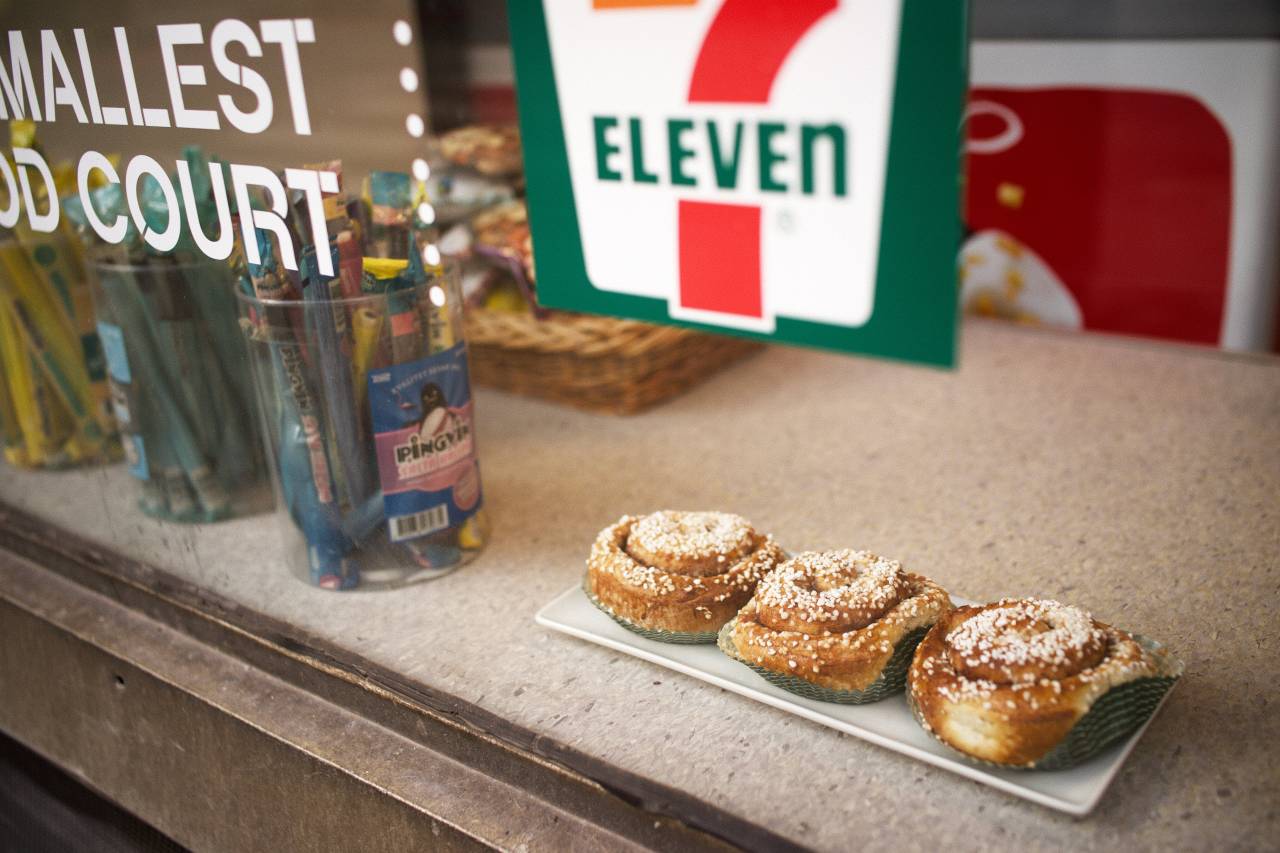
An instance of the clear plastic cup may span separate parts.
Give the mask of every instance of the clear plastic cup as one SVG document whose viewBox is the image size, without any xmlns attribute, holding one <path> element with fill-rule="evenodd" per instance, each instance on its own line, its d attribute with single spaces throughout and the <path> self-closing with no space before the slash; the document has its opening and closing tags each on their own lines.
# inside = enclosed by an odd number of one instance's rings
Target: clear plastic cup
<svg viewBox="0 0 1280 853">
<path fill-rule="evenodd" d="M 238 327 L 236 302 L 232 295 L 233 274 L 226 263 L 209 261 L 182 263 L 158 257 L 139 265 L 92 260 L 88 265 L 99 338 L 107 368 L 112 408 L 119 426 L 128 470 L 142 485 L 138 505 L 146 515 L 176 522 L 208 522 L 267 509 L 270 499 L 256 424 L 246 342 Z"/>
<path fill-rule="evenodd" d="M 330 589 L 392 587 L 441 576 L 471 561 L 487 540 L 457 268 L 449 265 L 420 282 L 384 292 L 345 298 L 318 298 L 312 289 L 304 299 L 263 299 L 239 290 L 241 325 L 248 338 L 262 430 L 275 486 L 290 565 L 309 582 Z"/>
</svg>

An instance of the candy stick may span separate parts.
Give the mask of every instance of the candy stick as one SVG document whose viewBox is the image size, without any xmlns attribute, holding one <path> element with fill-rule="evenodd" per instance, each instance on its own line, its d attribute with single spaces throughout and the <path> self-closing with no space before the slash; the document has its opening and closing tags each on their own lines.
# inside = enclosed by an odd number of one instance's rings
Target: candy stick
<svg viewBox="0 0 1280 853">
<path fill-rule="evenodd" d="M 477 550 L 483 547 L 487 534 L 487 518 L 485 509 L 482 507 L 477 509 L 476 513 L 466 520 L 458 532 L 458 544 L 464 549 Z"/>
<path fill-rule="evenodd" d="M 72 251 L 65 240 L 59 241 L 54 239 L 59 233 L 42 234 L 32 231 L 24 219 L 20 219 L 13 232 L 19 245 L 27 256 L 32 273 L 43 288 L 48 292 L 56 295 L 57 299 L 49 301 L 58 321 L 68 336 L 76 336 L 78 322 L 72 318 L 77 303 L 72 294 L 73 281 L 83 284 L 83 273 L 73 269 L 68 257 Z"/>
<path fill-rule="evenodd" d="M 376 531 L 385 521 L 385 512 L 382 493 L 379 489 L 368 496 L 364 501 L 343 517 L 341 526 L 343 531 L 350 540 L 355 543 L 362 543 Z"/>
<path fill-rule="evenodd" d="M 85 408 L 72 379 L 50 349 L 46 345 L 26 306 L 5 290 L 0 288 L 0 305 L 10 318 L 12 329 L 30 355 L 34 364 L 41 372 L 59 399 L 73 418 L 74 425 L 88 436 L 101 440 L 101 434 L 89 411 Z"/>
<path fill-rule="evenodd" d="M 303 253 L 302 266 L 307 283 L 304 289 L 304 300 L 310 307 L 313 331 L 316 337 L 321 375 L 325 383 L 324 403 L 327 416 L 334 434 L 345 502 L 348 507 L 357 507 L 370 491 L 366 454 L 362 445 L 351 374 L 348 364 L 350 345 L 343 346 L 347 329 L 343 308 L 332 303 L 333 290 L 329 284 L 337 285 L 337 278 L 325 282 L 316 265 L 314 248 Z"/>
<path fill-rule="evenodd" d="M 138 364 L 140 357 L 131 359 L 131 369 L 138 371 L 136 392 L 131 399 L 131 436 L 136 436 L 141 444 L 134 447 L 145 454 L 146 479 L 140 504 L 144 512 L 155 517 L 177 520 L 194 520 L 197 514 L 194 497 L 184 483 L 186 478 L 169 439 L 169 432 L 160 428 L 163 415 L 157 407 L 157 395 L 165 393 L 147 380 L 148 372 Z"/>
<path fill-rule="evenodd" d="M 106 439 L 95 417 L 82 351 L 78 339 L 67 333 L 66 318 L 56 297 L 42 286 L 20 249 L 11 243 L 0 249 L 0 262 L 7 273 L 6 280 L 10 287 L 4 288 L 10 302 L 11 314 L 37 366 L 49 379 L 53 391 L 66 408 L 76 429 L 83 430 L 86 437 L 100 445 Z"/>
<path fill-rule="evenodd" d="M 410 265 L 406 260 L 366 258 L 363 263 L 365 268 L 364 289 L 366 293 L 385 294 L 389 316 L 392 364 L 400 364 L 415 360 L 423 355 L 423 331 L 415 300 L 415 292 L 413 282 L 403 275 Z"/>
<path fill-rule="evenodd" d="M 42 383 L 35 371 L 29 354 L 19 337 L 19 332 L 8 304 L 0 302 L 0 361 L 4 362 L 8 384 L 11 388 L 14 413 L 22 438 L 21 453 L 5 453 L 12 463 L 42 465 L 56 452 L 58 445 L 52 433 L 53 426 L 43 403 L 43 390 L 39 387 Z"/>
<path fill-rule="evenodd" d="M 282 329 L 285 335 L 293 335 L 288 317 L 282 317 L 280 307 L 264 305 L 258 331 L 270 347 L 276 386 L 289 389 L 281 415 L 279 474 L 283 485 L 292 497 L 295 521 L 302 530 L 307 543 L 313 582 L 324 584 L 335 579 L 344 588 L 358 584 L 358 565 L 345 557 L 351 546 L 342 533 L 335 500 L 333 481 L 324 443 L 322 424 L 315 397 L 306 376 L 302 350 L 296 343 L 272 341 L 273 328 Z M 261 300 L 281 299 L 294 292 L 279 275 L 279 266 L 268 234 L 259 233 L 263 263 L 249 265 L 250 280 L 255 295 Z"/>
<path fill-rule="evenodd" d="M 166 501 L 166 513 L 177 521 L 196 520 L 199 516 L 199 511 L 183 468 L 179 466 L 166 466 L 161 472 L 159 481 Z"/>
<path fill-rule="evenodd" d="M 337 245 L 339 258 L 338 265 L 342 294 L 345 298 L 354 298 L 361 295 L 361 287 L 363 248 L 358 238 L 353 230 L 344 230 L 337 235 Z"/>
<path fill-rule="evenodd" d="M 124 411 L 116 410 L 130 472 L 142 484 L 139 505 L 143 512 L 154 517 L 171 518 L 164 472 L 177 464 L 168 440 L 161 427 L 162 417 L 152 398 L 159 390 L 145 383 L 142 372 L 135 379 L 131 376 L 136 356 L 130 363 L 130 380 L 126 387 L 117 387 L 116 392 L 123 395 Z M 123 331 L 104 288 L 104 303 L 98 307 L 103 320 L 99 325 L 100 335 L 104 335 L 106 325 L 116 326 L 123 340 Z"/>
<path fill-rule="evenodd" d="M 352 298 L 360 296 L 363 250 L 359 223 L 353 222 L 350 216 L 350 202 L 343 190 L 343 176 L 341 160 L 313 164 L 308 164 L 303 167 L 312 171 L 337 173 L 338 192 L 322 194 L 323 213 L 330 245 L 337 247 L 338 253 L 335 267 L 338 271 L 339 285 L 335 289 L 335 299 L 339 291 L 345 297 Z M 309 216 L 310 212 L 303 203 L 303 193 L 295 194 L 291 208 L 293 226 L 297 234 L 310 234 Z"/>
<path fill-rule="evenodd" d="M 211 407 L 220 426 L 216 451 L 219 475 L 228 486 L 245 482 L 251 478 L 255 470 L 259 452 L 253 441 L 249 425 L 242 417 L 251 412 L 252 391 L 248 383 L 245 341 L 239 330 L 231 290 L 221 275 L 211 276 L 212 270 L 200 266 L 187 271 L 188 293 L 197 306 L 202 340 L 207 342 L 212 355 L 206 362 Z"/>
<path fill-rule="evenodd" d="M 362 306 L 352 313 L 352 323 L 354 344 L 352 357 L 353 371 L 353 383 L 356 411 L 363 413 L 365 409 L 367 386 L 366 376 L 370 369 L 386 361 L 386 356 L 380 352 L 383 315 L 366 306 Z"/>
<path fill-rule="evenodd" d="M 108 436 L 113 432 L 108 403 L 109 395 L 104 366 L 97 346 L 91 297 L 79 245 L 68 222 L 60 220 L 54 232 L 34 232 L 26 218 L 19 218 L 13 229 L 13 235 L 29 260 L 29 266 L 41 289 L 58 297 L 49 301 L 50 318 L 40 318 L 41 332 L 57 354 L 63 347 L 62 343 L 53 343 L 55 335 L 65 336 L 67 350 L 73 353 L 80 370 L 73 370 L 70 361 L 63 362 L 63 369 L 68 371 L 82 397 L 81 402 L 92 415 L 102 436 Z M 40 149 L 36 141 L 34 123 L 17 119 L 9 124 L 12 145 Z M 75 171 L 67 164 L 54 167 L 55 196 L 75 196 Z M 105 441 L 95 436 L 84 436 L 76 443 L 93 455 L 101 452 Z M 41 187 L 35 200 L 37 206 L 43 203 L 58 205 L 58 198 L 48 198 L 45 188 Z M 62 331 L 55 334 L 54 317 Z M 33 310 L 44 311 L 32 303 Z"/>
<path fill-rule="evenodd" d="M 132 288 L 145 327 L 139 330 L 131 329 L 130 337 L 137 334 L 149 336 L 159 358 L 154 365 L 163 371 L 174 394 L 174 399 L 202 455 L 209 456 L 216 445 L 217 414 L 207 412 L 208 379 L 205 375 L 203 358 L 200 352 L 190 303 L 185 297 L 183 282 L 171 260 L 151 255 L 131 279 Z"/>
<path fill-rule="evenodd" d="M 406 276 L 417 288 L 417 307 L 425 334 L 428 354 L 442 352 L 454 345 L 456 337 L 451 320 L 451 306 L 447 304 L 447 290 L 439 285 L 433 288 L 419 286 L 431 277 L 442 278 L 445 268 L 439 264 L 432 266 L 429 275 L 415 237 L 411 246 Z M 436 305 L 432 300 L 432 292 L 437 289 L 446 296 L 441 305 Z"/>
<path fill-rule="evenodd" d="M 369 206 L 368 250 L 375 256 L 382 258 L 405 258 L 409 249 L 410 223 L 409 213 L 412 203 L 410 177 L 407 173 L 375 171 L 369 174 L 366 184 L 366 201 Z"/>
<path fill-rule="evenodd" d="M 4 369 L 4 353 L 0 350 L 0 445 L 7 451 L 12 448 L 16 450 L 20 449 L 25 453 L 21 431 L 16 415 L 16 409 L 10 389 L 7 373 Z M 7 324 L 7 320 L 0 320 L 0 337 L 10 334 Z"/>
<path fill-rule="evenodd" d="M 335 502 L 322 500 L 315 486 L 315 473 L 312 467 L 312 442 L 295 406 L 286 404 L 280 407 L 280 426 L 278 438 L 280 477 L 290 513 L 306 540 L 309 569 L 312 583 L 323 587 L 345 589 L 355 586 L 359 579 L 358 565 L 347 556 L 353 546 L 343 532 Z M 272 345 L 273 363 L 278 382 L 287 381 L 287 372 L 281 357 L 283 346 Z"/>
<path fill-rule="evenodd" d="M 272 347 L 277 354 L 286 379 L 283 385 L 288 388 L 309 448 L 310 465 L 318 499 L 323 505 L 335 500 L 332 479 L 322 437 L 322 425 L 314 394 L 305 375 L 305 361 L 301 347 L 296 343 L 281 343 Z M 264 302 L 286 299 L 296 293 L 280 273 L 278 264 L 273 252 L 271 239 L 265 232 L 259 232 L 263 263 L 249 266 L 251 281 L 256 297 Z M 273 328 L 290 327 L 291 319 L 282 315 L 281 308 L 263 305 L 264 320 Z"/>
<path fill-rule="evenodd" d="M 183 389 L 184 413 L 204 457 L 211 460 L 211 465 L 225 489 L 235 485 L 246 470 L 242 427 L 232 406 L 215 347 L 210 345 L 206 324 L 211 318 L 191 309 L 199 304 L 191 294 L 198 285 L 191 284 L 185 274 L 186 268 L 166 263 L 160 258 L 151 258 L 148 266 L 156 275 L 150 278 L 152 298 L 146 301 L 149 321 L 153 318 L 164 366 L 182 370 L 180 377 L 168 370 L 171 386 Z"/>
<path fill-rule="evenodd" d="M 142 481 L 143 487 L 139 505 L 143 512 L 154 517 L 163 518 L 172 517 L 165 477 L 165 472 L 174 466 L 172 453 L 163 435 L 156 433 L 144 424 L 139 425 L 139 436 L 147 456 L 147 478 Z M 142 394 L 136 402 L 141 410 Z"/>
</svg>

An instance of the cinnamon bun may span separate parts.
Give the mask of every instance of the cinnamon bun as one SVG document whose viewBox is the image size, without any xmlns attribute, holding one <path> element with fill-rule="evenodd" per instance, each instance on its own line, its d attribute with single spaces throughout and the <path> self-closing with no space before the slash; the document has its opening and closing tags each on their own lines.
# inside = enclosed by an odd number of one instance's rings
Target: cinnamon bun
<svg viewBox="0 0 1280 853">
<path fill-rule="evenodd" d="M 758 532 L 742 517 L 728 513 L 662 511 L 643 516 L 625 516 L 599 533 L 587 562 L 586 591 L 596 605 L 625 627 L 652 639 L 682 643 L 712 643 L 720 627 L 749 599 L 759 580 L 786 557 L 770 536 Z"/>
<path fill-rule="evenodd" d="M 941 742 L 969 756 L 998 765 L 1050 769 L 1072 766 L 1132 732 L 1151 715 L 1180 672 L 1180 665 L 1156 644 L 1097 621 L 1083 609 L 1046 600 L 1004 599 L 990 604 L 957 608 L 939 621 L 917 648 L 908 676 L 909 702 L 919 723 Z"/>
<path fill-rule="evenodd" d="M 779 687 L 815 699 L 851 705 L 874 701 L 901 690 L 912 652 L 926 630 L 952 607 L 947 593 L 930 579 L 904 571 L 900 563 L 863 551 L 837 550 L 803 553 L 783 563 L 760 583 L 754 596 L 720 634 L 720 647 L 730 656 L 746 664 Z"/>
</svg>

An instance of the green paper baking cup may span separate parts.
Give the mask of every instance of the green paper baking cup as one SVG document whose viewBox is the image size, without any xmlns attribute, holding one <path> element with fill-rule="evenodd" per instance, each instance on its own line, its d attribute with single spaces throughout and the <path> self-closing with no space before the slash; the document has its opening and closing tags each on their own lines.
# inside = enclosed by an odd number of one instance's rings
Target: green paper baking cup
<svg viewBox="0 0 1280 853">
<path fill-rule="evenodd" d="M 1094 702 L 1090 709 L 1072 728 L 1061 742 L 1038 761 L 1025 765 L 1001 764 L 971 756 L 946 743 L 926 726 L 917 705 L 908 693 L 908 702 L 914 718 L 931 736 L 953 753 L 971 762 L 1002 769 L 1061 770 L 1072 768 L 1090 759 L 1105 749 L 1127 737 L 1144 724 L 1155 712 L 1163 698 L 1182 674 L 1183 664 L 1168 654 L 1163 644 L 1140 635 L 1134 635 L 1134 639 L 1161 662 L 1166 675 L 1142 678 L 1116 686 Z"/>
<path fill-rule="evenodd" d="M 918 629 L 907 634 L 895 645 L 892 655 L 878 677 L 865 690 L 837 690 L 816 685 L 795 676 L 777 673 L 750 662 L 739 656 L 731 634 L 736 623 L 736 618 L 725 625 L 719 632 L 717 644 L 721 651 L 734 660 L 748 667 L 775 686 L 807 699 L 846 705 L 868 704 L 879 701 L 904 689 L 906 675 L 916 648 L 928 631 L 929 627 Z"/>
<path fill-rule="evenodd" d="M 584 577 L 582 588 L 590 602 L 620 626 L 631 632 L 650 640 L 665 643 L 681 645 L 705 645 L 717 643 L 717 631 L 699 632 L 680 632 L 649 628 L 638 625 L 617 615 L 594 595 L 589 586 L 588 580 Z"/>
</svg>

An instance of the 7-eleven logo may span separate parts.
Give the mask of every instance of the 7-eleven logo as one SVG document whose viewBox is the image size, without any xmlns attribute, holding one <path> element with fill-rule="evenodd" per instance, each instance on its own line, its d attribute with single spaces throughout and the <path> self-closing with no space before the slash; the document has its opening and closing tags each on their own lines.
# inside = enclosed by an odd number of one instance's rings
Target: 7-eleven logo
<svg viewBox="0 0 1280 853">
<path fill-rule="evenodd" d="M 829 0 L 595 0 L 591 6 L 567 0 L 545 0 L 547 26 L 585 263 L 591 284 L 602 290 L 665 299 L 672 317 L 765 332 L 772 331 L 778 316 L 849 326 L 866 323 L 873 303 L 900 9 L 894 2 L 858 3 Z"/>
</svg>

